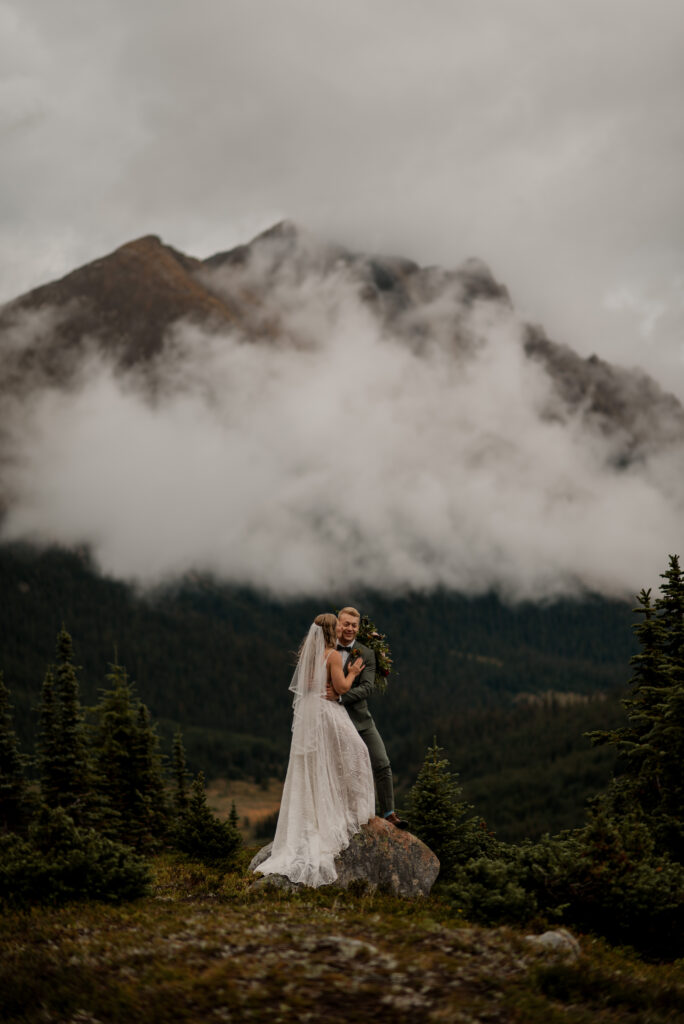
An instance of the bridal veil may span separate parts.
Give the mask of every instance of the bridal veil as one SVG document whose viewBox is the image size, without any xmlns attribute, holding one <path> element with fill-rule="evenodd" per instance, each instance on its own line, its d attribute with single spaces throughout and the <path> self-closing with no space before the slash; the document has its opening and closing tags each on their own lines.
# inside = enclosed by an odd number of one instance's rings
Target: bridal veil
<svg viewBox="0 0 684 1024">
<path fill-rule="evenodd" d="M 333 882 L 338 877 L 333 860 L 348 845 L 351 838 L 374 814 L 374 795 L 373 778 L 367 749 L 342 704 L 326 699 L 327 664 L 323 629 L 313 623 L 304 642 L 290 686 L 293 696 L 292 740 L 288 767 L 275 837 L 270 855 L 256 870 L 264 874 L 282 874 L 294 882 L 316 887 Z"/>
</svg>

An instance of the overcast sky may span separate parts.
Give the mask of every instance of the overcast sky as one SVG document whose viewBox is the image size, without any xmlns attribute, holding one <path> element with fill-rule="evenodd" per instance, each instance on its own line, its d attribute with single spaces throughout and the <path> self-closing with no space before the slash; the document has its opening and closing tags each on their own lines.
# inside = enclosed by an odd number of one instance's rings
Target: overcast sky
<svg viewBox="0 0 684 1024">
<path fill-rule="evenodd" d="M 645 368 L 684 401 L 683 12 L 679 0 L 140 0 L 0 0 L 0 300 L 10 298 L 149 232 L 200 258 L 238 244 L 283 218 L 359 250 L 394 253 L 449 268 L 478 256 L 509 289 L 518 312 L 582 353 Z M 435 353 L 422 359 L 387 344 L 355 295 L 312 281 L 298 291 L 281 283 L 268 295 L 277 319 L 313 341 L 304 354 L 241 345 L 238 336 L 217 340 L 178 328 L 176 360 L 183 388 L 151 407 L 138 386 L 98 360 L 83 369 L 81 386 L 67 395 L 46 389 L 6 409 L 5 430 L 13 445 L 8 481 L 13 497 L 2 536 L 89 544 L 105 571 L 150 583 L 199 567 L 283 593 L 378 580 L 391 587 L 495 588 L 510 597 L 549 596 L 586 589 L 623 595 L 655 582 L 669 551 L 680 551 L 684 492 L 680 451 L 672 447 L 618 472 L 610 439 L 588 432 L 578 419 L 561 422 L 539 416 L 550 400 L 548 378 L 521 356 L 517 316 L 487 325 L 487 343 L 467 374 Z M 354 364 L 366 370 L 357 393 L 340 392 L 334 381 Z M 324 438 L 344 438 L 332 467 L 330 451 L 310 443 L 312 421 Z M 346 459 L 353 487 L 339 491 L 337 472 Z"/>
<path fill-rule="evenodd" d="M 198 257 L 230 247 L 284 217 L 360 249 L 398 252 L 422 262 L 454 266 L 471 255 L 483 258 L 511 291 L 518 309 L 580 352 L 645 367 L 684 400 L 683 13 L 679 0 L 235 0 L 0 0 L 0 299 L 7 299 L 148 232 Z"/>
</svg>

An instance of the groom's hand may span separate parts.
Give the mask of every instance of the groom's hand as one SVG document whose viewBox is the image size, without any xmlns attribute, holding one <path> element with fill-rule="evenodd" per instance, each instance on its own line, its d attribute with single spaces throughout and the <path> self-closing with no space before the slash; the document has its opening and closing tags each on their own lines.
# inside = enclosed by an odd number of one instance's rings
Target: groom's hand
<svg viewBox="0 0 684 1024">
<path fill-rule="evenodd" d="M 334 701 L 338 701 L 338 695 L 334 690 L 329 681 L 326 685 L 326 699 Z"/>
</svg>

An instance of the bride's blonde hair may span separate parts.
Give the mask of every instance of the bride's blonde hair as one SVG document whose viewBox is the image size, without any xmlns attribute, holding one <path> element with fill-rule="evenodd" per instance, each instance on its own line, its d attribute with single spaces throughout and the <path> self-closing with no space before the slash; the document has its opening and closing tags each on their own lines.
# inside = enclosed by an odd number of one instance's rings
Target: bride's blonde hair
<svg viewBox="0 0 684 1024">
<path fill-rule="evenodd" d="M 326 647 L 335 647 L 337 643 L 337 616 L 332 613 L 321 613 L 315 618 L 314 623 L 323 629 L 324 641 Z"/>
</svg>

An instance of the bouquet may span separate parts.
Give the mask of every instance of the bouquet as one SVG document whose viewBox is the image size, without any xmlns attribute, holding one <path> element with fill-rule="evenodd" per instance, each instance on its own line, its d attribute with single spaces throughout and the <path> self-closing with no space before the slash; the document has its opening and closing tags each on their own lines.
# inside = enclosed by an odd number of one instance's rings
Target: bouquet
<svg viewBox="0 0 684 1024">
<path fill-rule="evenodd" d="M 375 626 L 367 616 L 361 616 L 360 626 L 357 638 L 359 642 L 373 650 L 376 658 L 376 667 L 375 686 L 381 694 L 387 690 L 387 682 L 392 670 L 393 662 L 389 645 L 386 636 L 377 631 Z"/>
</svg>

